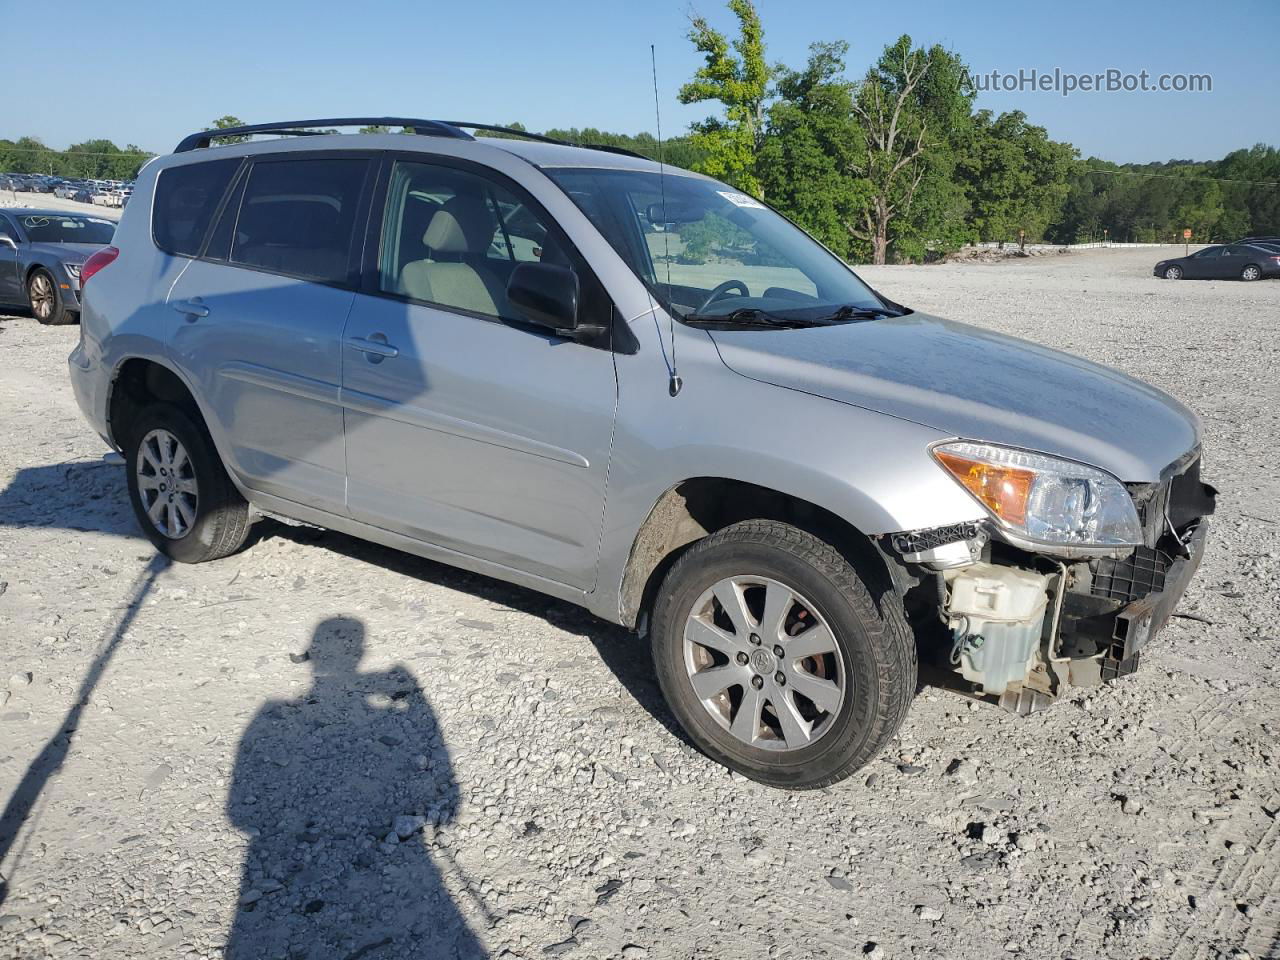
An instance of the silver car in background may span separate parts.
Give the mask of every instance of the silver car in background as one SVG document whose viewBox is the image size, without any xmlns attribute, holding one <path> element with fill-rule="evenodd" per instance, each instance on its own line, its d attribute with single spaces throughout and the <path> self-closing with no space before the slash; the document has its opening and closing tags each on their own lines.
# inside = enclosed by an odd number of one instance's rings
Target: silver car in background
<svg viewBox="0 0 1280 960">
<path fill-rule="evenodd" d="M 968 693 L 1022 714 L 1136 668 L 1141 650 L 1169 616 L 1200 561 L 1215 493 L 1200 480 L 1201 427 L 1195 415 L 1165 394 L 1112 370 L 1026 342 L 918 313 L 875 292 L 827 250 L 764 204 L 712 179 L 611 150 L 519 137 L 473 137 L 498 127 L 398 118 L 337 118 L 199 132 L 142 170 L 111 247 L 86 262 L 81 339 L 69 361 L 76 398 L 92 427 L 126 458 L 129 494 L 142 529 L 160 550 L 180 562 L 214 561 L 241 548 L 255 519 L 266 514 L 323 526 L 571 600 L 649 640 L 658 678 L 676 719 L 706 754 L 753 779 L 792 790 L 829 785 L 869 762 L 897 731 L 915 694 L 918 658 L 930 659 Z M 317 135 L 212 146 L 214 138 L 355 125 L 405 127 L 420 135 Z"/>
</svg>

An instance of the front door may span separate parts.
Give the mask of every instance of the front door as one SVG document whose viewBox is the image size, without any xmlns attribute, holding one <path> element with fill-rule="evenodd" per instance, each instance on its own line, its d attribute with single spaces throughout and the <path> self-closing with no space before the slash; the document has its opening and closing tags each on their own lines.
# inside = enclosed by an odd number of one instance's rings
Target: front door
<svg viewBox="0 0 1280 960">
<path fill-rule="evenodd" d="M 20 279 L 16 244 L 20 242 L 16 227 L 4 216 L 0 216 L 0 237 L 5 237 L 12 241 L 14 246 L 0 241 L 0 304 L 9 304 L 16 305 L 22 303 L 25 299 Z"/>
<path fill-rule="evenodd" d="M 342 411 L 339 401 L 342 331 L 353 301 L 358 264 L 351 240 L 363 226 L 358 215 L 371 161 L 352 157 L 299 158 L 289 154 L 256 159 L 226 207 L 202 257 L 191 261 L 168 296 L 173 312 L 170 342 L 175 359 L 197 382 L 225 441 L 228 466 L 252 489 L 334 513 L 345 513 L 345 464 Z"/>
<path fill-rule="evenodd" d="M 345 408 L 349 511 L 358 519 L 452 550 L 586 590 L 594 583 L 617 389 L 609 344 L 580 343 L 522 323 L 506 301 L 505 284 L 517 262 L 532 260 L 570 265 L 579 273 L 584 310 L 608 318 L 611 308 L 601 287 L 549 217 L 513 184 L 478 169 L 398 159 L 389 166 L 376 258 L 366 292 L 357 296 L 345 331 L 342 400 Z"/>
</svg>

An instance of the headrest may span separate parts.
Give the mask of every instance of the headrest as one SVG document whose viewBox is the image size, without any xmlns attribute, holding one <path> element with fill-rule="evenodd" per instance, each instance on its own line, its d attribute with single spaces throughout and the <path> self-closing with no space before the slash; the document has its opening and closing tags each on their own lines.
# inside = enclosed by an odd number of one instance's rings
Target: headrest
<svg viewBox="0 0 1280 960">
<path fill-rule="evenodd" d="M 458 195 L 446 202 L 432 217 L 423 237 L 424 244 L 434 253 L 484 253 L 492 240 L 496 226 L 492 211 L 482 198 L 476 196 Z"/>
</svg>

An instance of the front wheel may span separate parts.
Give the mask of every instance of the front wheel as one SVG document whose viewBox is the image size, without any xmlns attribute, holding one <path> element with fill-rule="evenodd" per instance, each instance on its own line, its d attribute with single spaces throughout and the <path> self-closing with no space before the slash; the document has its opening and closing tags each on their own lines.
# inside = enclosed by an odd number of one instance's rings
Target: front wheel
<svg viewBox="0 0 1280 960">
<path fill-rule="evenodd" d="M 251 524 L 249 507 L 232 483 L 206 431 L 175 406 L 159 402 L 142 410 L 130 426 L 126 450 L 126 463 L 130 500 L 143 531 L 160 552 L 179 562 L 196 563 L 222 558 L 239 550 L 247 538 Z"/>
<path fill-rule="evenodd" d="M 70 323 L 73 315 L 66 309 L 56 283 L 50 273 L 43 268 L 36 268 L 28 278 L 27 287 L 28 301 L 32 313 L 40 324 L 53 325 L 60 325 Z"/>
<path fill-rule="evenodd" d="M 795 790 L 823 787 L 849 776 L 879 754 L 901 725 L 915 693 L 917 670 L 915 642 L 903 616 L 901 601 L 881 570 L 857 571 L 832 545 L 794 527 L 774 521 L 747 521 L 726 528 L 694 544 L 668 572 L 654 607 L 652 639 L 656 673 L 670 707 L 690 738 L 713 759 L 746 776 L 769 785 Z"/>
<path fill-rule="evenodd" d="M 1241 274 L 1241 279 L 1245 281 L 1255 281 L 1261 278 L 1262 272 L 1260 268 L 1256 265 L 1251 264 L 1245 266 Z"/>
<path fill-rule="evenodd" d="M 1168 266 L 1164 272 L 1164 278 L 1171 280 L 1180 280 L 1183 276 L 1183 270 L 1177 266 Z"/>
</svg>

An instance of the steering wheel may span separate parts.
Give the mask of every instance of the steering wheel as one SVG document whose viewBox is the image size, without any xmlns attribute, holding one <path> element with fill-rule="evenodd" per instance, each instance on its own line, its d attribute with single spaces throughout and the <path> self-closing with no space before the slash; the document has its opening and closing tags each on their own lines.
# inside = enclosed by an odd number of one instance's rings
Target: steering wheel
<svg viewBox="0 0 1280 960">
<path fill-rule="evenodd" d="M 716 286 L 705 301 L 694 312 L 699 314 L 709 306 L 731 291 L 736 290 L 744 297 L 750 296 L 748 287 L 742 280 L 731 279 Z"/>
</svg>

